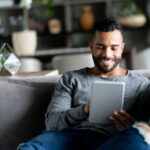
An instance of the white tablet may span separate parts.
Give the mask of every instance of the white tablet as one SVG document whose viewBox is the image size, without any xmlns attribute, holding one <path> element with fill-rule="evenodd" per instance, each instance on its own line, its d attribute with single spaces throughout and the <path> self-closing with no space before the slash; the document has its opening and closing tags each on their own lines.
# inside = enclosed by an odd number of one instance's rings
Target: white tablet
<svg viewBox="0 0 150 150">
<path fill-rule="evenodd" d="M 94 81 L 92 85 L 92 89 L 90 105 L 89 122 L 94 123 L 107 124 L 111 123 L 110 122 L 108 118 L 114 111 L 114 110 L 118 110 L 122 108 L 123 108 L 124 96 L 125 87 L 125 83 L 124 82 L 110 81 Z"/>
</svg>

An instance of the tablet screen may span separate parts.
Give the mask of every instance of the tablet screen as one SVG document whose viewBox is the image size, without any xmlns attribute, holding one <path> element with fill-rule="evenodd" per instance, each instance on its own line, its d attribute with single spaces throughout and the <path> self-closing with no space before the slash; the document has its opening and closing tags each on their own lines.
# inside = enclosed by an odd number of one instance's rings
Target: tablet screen
<svg viewBox="0 0 150 150">
<path fill-rule="evenodd" d="M 94 123 L 106 124 L 110 124 L 110 122 L 108 118 L 115 110 L 119 110 L 119 109 L 123 108 L 124 94 L 125 88 L 125 84 L 124 82 L 110 81 L 94 81 L 92 85 L 92 89 L 90 105 L 89 122 Z"/>
</svg>

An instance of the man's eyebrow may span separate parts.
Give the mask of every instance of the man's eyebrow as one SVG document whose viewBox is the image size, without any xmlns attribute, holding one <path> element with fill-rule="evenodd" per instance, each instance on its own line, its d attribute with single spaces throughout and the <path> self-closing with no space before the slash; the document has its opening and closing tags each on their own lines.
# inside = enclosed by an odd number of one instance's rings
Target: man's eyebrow
<svg viewBox="0 0 150 150">
<path fill-rule="evenodd" d="M 96 43 L 97 46 L 106 46 L 107 48 L 107 45 L 100 43 Z M 109 45 L 112 46 L 119 46 L 119 44 L 111 44 L 113 45 Z"/>
<path fill-rule="evenodd" d="M 113 44 L 110 46 L 119 46 L 119 44 Z"/>
<path fill-rule="evenodd" d="M 107 45 L 100 43 L 96 43 L 96 45 L 104 46 L 108 46 Z"/>
</svg>

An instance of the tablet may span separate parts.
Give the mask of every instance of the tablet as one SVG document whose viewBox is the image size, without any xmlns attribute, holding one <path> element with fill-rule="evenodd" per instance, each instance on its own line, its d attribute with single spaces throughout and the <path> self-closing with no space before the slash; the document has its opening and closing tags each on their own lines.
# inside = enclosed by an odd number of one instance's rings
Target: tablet
<svg viewBox="0 0 150 150">
<path fill-rule="evenodd" d="M 92 123 L 109 124 L 111 123 L 109 119 L 108 118 L 114 111 L 115 110 L 123 109 L 124 98 L 125 84 L 124 82 L 110 81 L 94 81 L 92 85 L 92 88 L 90 105 L 89 122 Z"/>
</svg>

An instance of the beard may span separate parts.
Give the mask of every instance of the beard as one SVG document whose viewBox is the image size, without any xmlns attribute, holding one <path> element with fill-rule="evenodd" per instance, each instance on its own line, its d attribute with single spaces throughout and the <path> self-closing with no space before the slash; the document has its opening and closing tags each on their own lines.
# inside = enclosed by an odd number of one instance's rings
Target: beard
<svg viewBox="0 0 150 150">
<path fill-rule="evenodd" d="M 101 57 L 96 57 L 93 55 L 92 55 L 95 66 L 97 67 L 100 72 L 107 73 L 113 71 L 119 64 L 121 60 L 121 58 L 115 58 Z M 114 62 L 112 66 L 110 67 L 104 65 L 103 66 L 101 62 L 105 60 L 109 60 L 113 62 Z"/>
</svg>

